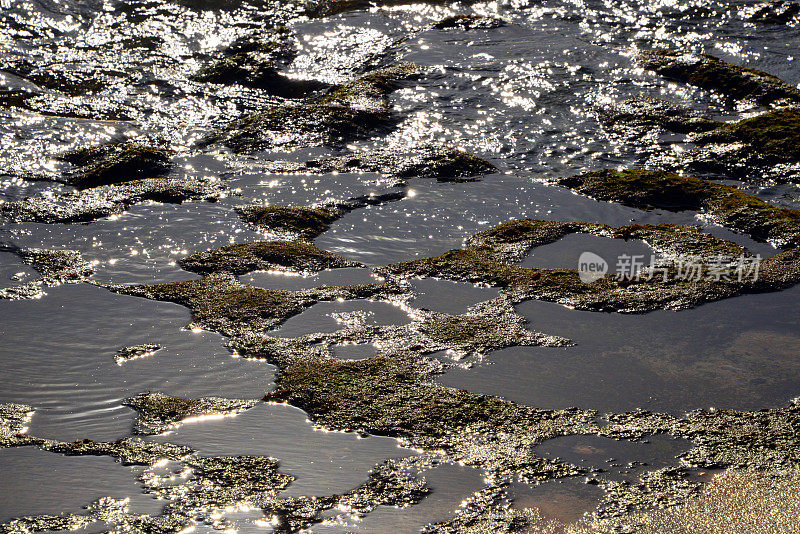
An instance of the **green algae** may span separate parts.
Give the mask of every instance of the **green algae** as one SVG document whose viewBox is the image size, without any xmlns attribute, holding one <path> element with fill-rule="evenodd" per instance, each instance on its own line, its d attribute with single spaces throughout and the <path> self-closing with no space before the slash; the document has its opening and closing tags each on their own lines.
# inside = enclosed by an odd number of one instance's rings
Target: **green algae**
<svg viewBox="0 0 800 534">
<path fill-rule="evenodd" d="M 148 178 L 117 184 L 94 187 L 83 190 L 49 196 L 26 197 L 22 200 L 0 203 L 0 213 L 15 222 L 61 223 L 65 224 L 89 222 L 124 212 L 131 206 L 148 201 L 179 204 L 186 201 L 195 200 L 216 201 L 225 194 L 226 190 L 218 181 L 211 180 L 154 178 Z"/>
<path fill-rule="evenodd" d="M 364 266 L 362 264 L 348 260 L 341 256 L 322 250 L 310 244 L 300 242 L 280 241 L 260 241 L 230 245 L 192 255 L 180 260 L 179 264 L 183 269 L 201 274 L 227 272 L 235 275 L 239 275 L 258 270 L 273 270 L 304 273 L 313 273 L 327 269 Z"/>
<path fill-rule="evenodd" d="M 800 246 L 800 211 L 776 207 L 754 196 L 744 193 L 733 187 L 661 171 L 624 171 L 602 170 L 561 179 L 557 183 L 599 200 L 619 202 L 632 207 L 644 209 L 654 208 L 674 211 L 683 210 L 702 211 L 725 227 L 750 235 L 753 239 L 769 242 L 779 247 L 790 248 Z"/>
<path fill-rule="evenodd" d="M 640 313 L 660 309 L 681 309 L 746 293 L 782 290 L 800 281 L 799 250 L 791 249 L 761 261 L 758 277 L 737 276 L 713 277 L 713 261 L 722 258 L 732 261 L 750 253 L 736 244 L 710 236 L 693 227 L 667 224 L 653 225 L 632 225 L 616 228 L 594 223 L 564 223 L 552 221 L 520 220 L 505 223 L 479 233 L 467 240 L 467 248 L 451 250 L 440 256 L 401 262 L 378 268 L 378 273 L 391 278 L 408 278 L 414 276 L 438 277 L 456 281 L 465 281 L 503 288 L 503 294 L 513 302 L 536 299 L 556 302 L 582 310 L 630 313 Z M 576 269 L 545 269 L 521 267 L 512 263 L 519 260 L 533 247 L 553 242 L 568 234 L 578 232 L 625 239 L 641 239 L 672 260 L 664 266 L 646 268 L 640 276 L 623 278 L 609 274 L 590 283 L 582 281 Z M 754 232 L 773 214 L 783 217 L 783 211 L 729 187 L 699 181 L 689 182 L 686 191 L 679 189 L 687 184 L 679 176 L 666 174 L 667 184 L 661 188 L 660 173 L 617 173 L 609 171 L 583 175 L 562 180 L 576 189 L 598 198 L 628 201 L 629 205 L 642 207 L 661 202 L 663 195 L 665 206 L 676 208 L 676 202 L 697 206 L 706 201 L 702 196 L 705 186 L 722 187 L 728 203 L 740 200 L 766 206 L 763 218 L 749 217 L 747 228 Z M 708 206 L 720 206 L 719 213 L 727 213 L 725 220 L 742 231 L 744 225 L 736 216 L 738 211 L 722 212 L 729 204 L 721 204 L 717 194 Z M 699 277 L 681 276 L 681 264 L 690 261 L 700 264 Z M 781 232 L 791 232 L 790 222 L 780 228 L 770 221 L 766 227 L 773 238 Z"/>
<path fill-rule="evenodd" d="M 690 169 L 700 172 L 722 173 L 731 177 L 757 182 L 769 180 L 780 182 L 798 182 L 798 168 L 800 161 L 800 107 L 792 107 L 768 112 L 736 122 L 723 124 L 717 128 L 697 136 L 692 140 L 702 148 L 688 152 L 685 157 L 686 163 Z"/>
<path fill-rule="evenodd" d="M 532 445 L 550 437 L 590 430 L 592 413 L 577 410 L 547 411 L 529 408 L 496 398 L 443 387 L 427 380 L 435 367 L 433 363 L 403 354 L 395 354 L 354 361 L 302 359 L 280 369 L 276 381 L 278 392 L 271 400 L 285 401 L 306 411 L 315 423 L 329 429 L 363 432 L 399 438 L 404 444 L 418 448 L 443 452 L 449 460 L 484 468 L 493 476 L 514 477 L 529 480 L 575 475 L 582 471 L 574 466 L 534 457 L 530 452 Z"/>
<path fill-rule="evenodd" d="M 758 70 L 728 63 L 712 55 L 688 53 L 663 49 L 646 50 L 639 53 L 637 60 L 642 67 L 674 80 L 694 85 L 704 89 L 716 91 L 736 99 L 747 99 L 763 105 L 780 105 L 800 103 L 800 90 L 772 75 Z"/>
<path fill-rule="evenodd" d="M 139 415 L 134 428 L 134 433 L 147 435 L 152 434 L 160 434 L 177 426 L 188 419 L 212 416 L 225 416 L 238 414 L 254 406 L 256 401 L 239 400 L 214 397 L 205 397 L 197 399 L 191 399 L 172 397 L 161 393 L 146 392 L 127 399 L 122 404 L 130 407 L 137 411 Z"/>
</svg>

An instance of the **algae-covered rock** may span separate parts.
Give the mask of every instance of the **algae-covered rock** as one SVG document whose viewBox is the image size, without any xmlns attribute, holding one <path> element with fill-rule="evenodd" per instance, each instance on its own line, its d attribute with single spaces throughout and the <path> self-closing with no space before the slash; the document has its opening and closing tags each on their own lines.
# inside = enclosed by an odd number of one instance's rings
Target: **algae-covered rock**
<svg viewBox="0 0 800 534">
<path fill-rule="evenodd" d="M 492 351 L 512 346 L 532 346 L 561 347 L 569 345 L 570 341 L 564 338 L 532 331 L 525 328 L 527 320 L 515 312 L 509 302 L 501 298 L 491 300 L 477 305 L 466 314 L 456 316 L 422 309 L 413 311 L 411 323 L 399 325 L 371 325 L 357 322 L 337 331 L 328 333 L 314 333 L 289 339 L 257 335 L 239 337 L 231 342 L 231 348 L 241 357 L 262 359 L 281 367 L 301 359 L 330 357 L 329 347 L 333 345 L 354 344 L 369 344 L 374 345 L 378 354 L 393 354 L 399 352 L 417 355 L 424 355 L 444 351 L 455 361 L 471 356 L 484 358 Z"/>
<path fill-rule="evenodd" d="M 276 533 L 286 534 L 303 531 L 314 525 L 326 521 L 323 512 L 336 509 L 346 513 L 351 517 L 360 517 L 372 511 L 379 506 L 408 507 L 421 501 L 431 490 L 420 480 L 409 476 L 401 472 L 403 465 L 402 461 L 386 461 L 373 469 L 370 473 L 367 481 L 358 487 L 344 494 L 319 497 L 297 497 L 282 499 L 273 503 L 265 508 L 265 513 L 272 516 L 272 522 Z"/>
<path fill-rule="evenodd" d="M 397 263 L 377 269 L 380 274 L 390 277 L 428 276 L 490 285 L 503 288 L 502 294 L 514 302 L 536 299 L 556 302 L 582 310 L 632 313 L 641 313 L 659 309 L 681 309 L 746 293 L 783 290 L 800 282 L 800 251 L 797 247 L 797 212 L 775 207 L 730 187 L 659 172 L 639 171 L 602 171 L 559 180 L 563 184 L 600 199 L 615 200 L 637 207 L 659 207 L 669 209 L 702 209 L 727 226 L 790 248 L 767 259 L 752 258 L 748 251 L 736 244 L 707 235 L 695 228 L 678 225 L 632 225 L 616 228 L 594 223 L 562 223 L 551 221 L 522 220 L 509 222 L 479 233 L 468 240 L 466 249 L 454 249 L 440 256 Z M 644 267 L 635 273 L 606 274 L 591 281 L 583 281 L 577 269 L 554 269 L 526 268 L 510 263 L 520 259 L 530 248 L 552 242 L 575 232 L 627 239 L 642 239 L 668 258 L 656 265 Z"/>
<path fill-rule="evenodd" d="M 404 179 L 417 178 L 434 178 L 440 181 L 461 181 L 497 171 L 496 167 L 487 160 L 456 147 L 437 144 L 424 144 L 403 148 L 382 148 L 314 160 L 299 164 L 290 162 L 270 162 L 266 168 L 271 172 L 301 172 L 318 173 L 341 172 L 373 172 L 392 177 Z"/>
<path fill-rule="evenodd" d="M 113 292 L 182 304 L 193 311 L 193 324 L 201 328 L 219 332 L 225 335 L 240 335 L 246 333 L 267 331 L 293 315 L 320 301 L 344 299 L 384 298 L 404 292 L 402 288 L 394 284 L 369 284 L 323 287 L 300 291 L 275 290 L 258 288 L 242 284 L 231 274 L 212 274 L 201 279 L 150 285 L 109 285 L 105 287 Z"/>
<path fill-rule="evenodd" d="M 342 201 L 330 201 L 319 205 L 306 207 L 298 206 L 267 206 L 259 205 L 241 206 L 236 209 L 242 219 L 251 224 L 258 230 L 281 234 L 291 239 L 312 239 L 320 235 L 329 229 L 331 223 L 353 210 L 399 200 L 407 197 L 405 192 L 400 191 L 388 193 L 355 197 Z"/>
<path fill-rule="evenodd" d="M 602 122 L 611 129 L 618 130 L 626 128 L 633 128 L 637 129 L 657 127 L 670 131 L 681 133 L 705 132 L 718 127 L 721 123 L 704 117 L 699 113 L 687 107 L 656 98 L 650 97 L 636 97 L 602 107 L 599 111 L 599 115 Z"/>
<path fill-rule="evenodd" d="M 123 212 L 133 205 L 148 201 L 177 204 L 191 200 L 215 201 L 225 194 L 226 189 L 216 180 L 148 178 L 119 184 L 102 186 L 51 196 L 28 197 L 18 201 L 0 203 L 0 213 L 12 220 L 18 222 L 61 223 L 65 224 L 89 222 Z"/>
<path fill-rule="evenodd" d="M 164 148 L 127 142 L 125 143 L 113 143 L 92 147 L 79 149 L 63 154 L 59 158 L 80 168 L 75 172 L 66 176 L 65 181 L 79 189 L 85 189 L 105 185 L 118 184 L 146 178 L 153 178 L 167 173 L 171 167 L 170 158 L 172 151 Z"/>
<path fill-rule="evenodd" d="M 329 228 L 329 224 L 340 217 L 337 211 L 326 208 L 287 206 L 268 206 L 253 205 L 237 207 L 237 211 L 243 220 L 254 225 L 257 229 L 284 232 L 307 239 L 310 239 L 322 234 Z"/>
<path fill-rule="evenodd" d="M 19 255 L 25 263 L 30 265 L 42 275 L 35 280 L 0 290 L 0 299 L 9 299 L 13 300 L 39 298 L 44 294 L 42 287 L 51 286 L 56 286 L 66 283 L 76 283 L 83 282 L 91 276 L 94 271 L 90 263 L 84 260 L 78 252 L 66 250 L 30 249 L 21 249 L 14 247 L 0 247 Z"/>
<path fill-rule="evenodd" d="M 117 364 L 121 365 L 126 362 L 135 359 L 149 357 L 162 348 L 162 345 L 148 343 L 146 344 L 142 344 L 125 347 L 117 351 L 115 358 Z"/>
<path fill-rule="evenodd" d="M 123 404 L 132 408 L 138 412 L 139 416 L 134 429 L 137 434 L 160 434 L 174 427 L 188 419 L 210 416 L 218 416 L 235 415 L 254 406 L 256 401 L 228 399 L 213 397 L 207 397 L 196 399 L 177 398 L 160 393 L 147 392 L 125 400 Z"/>
<path fill-rule="evenodd" d="M 126 438 L 111 442 L 104 442 L 85 439 L 72 442 L 62 442 L 50 440 L 41 440 L 40 449 L 70 456 L 110 456 L 125 465 L 144 465 L 153 466 L 165 460 L 176 461 L 184 461 L 195 452 L 191 448 L 165 443 L 158 443 L 145 441 L 139 438 Z"/>
<path fill-rule="evenodd" d="M 508 477 L 517 476 L 522 479 L 535 480 L 580 474 L 583 470 L 571 465 L 535 457 L 530 450 L 533 445 L 548 438 L 571 433 L 592 431 L 591 413 L 575 409 L 559 411 L 536 410 L 496 398 L 443 387 L 427 380 L 431 365 L 401 353 L 354 361 L 304 359 L 283 368 L 278 373 L 274 401 L 283 400 L 308 412 L 314 422 L 328 429 L 358 431 L 399 438 L 407 445 L 428 450 L 443 451 L 448 459 L 486 469 L 490 476 Z"/>
<path fill-rule="evenodd" d="M 367 74 L 343 86 L 321 99 L 314 101 L 308 100 L 298 105 L 278 107 L 237 120 L 204 138 L 200 145 L 220 143 L 237 152 L 257 151 L 282 146 L 315 146 L 319 145 L 340 146 L 352 141 L 368 138 L 390 128 L 393 124 L 388 101 L 388 94 L 396 88 L 399 82 L 417 73 L 417 68 L 409 64 L 386 68 Z"/>
<path fill-rule="evenodd" d="M 713 90 L 736 99 L 751 100 L 762 105 L 775 105 L 800 104 L 800 90 L 778 78 L 762 71 L 729 63 L 711 55 L 688 53 L 663 49 L 641 51 L 637 59 L 642 67 L 674 80 L 691 84 L 707 90 Z"/>
<path fill-rule="evenodd" d="M 737 122 L 724 124 L 693 139 L 703 149 L 689 152 L 686 157 L 689 167 L 700 172 L 718 172 L 749 181 L 760 181 L 764 175 L 776 181 L 800 182 L 800 107 L 792 107 L 779 110 L 771 111 Z"/>
<path fill-rule="evenodd" d="M 320 249 L 310 244 L 300 242 L 280 241 L 261 241 L 231 245 L 199 253 L 182 259 L 179 264 L 183 269 L 202 274 L 224 272 L 239 275 L 258 270 L 275 270 L 306 273 L 318 272 L 327 269 L 364 266 L 362 264 L 348 260 L 343 257 Z"/>
<path fill-rule="evenodd" d="M 754 196 L 744 193 L 733 187 L 661 171 L 625 171 L 603 170 L 560 179 L 558 183 L 599 200 L 619 202 L 629 206 L 646 209 L 653 208 L 675 211 L 682 210 L 702 211 L 725 227 L 748 234 L 754 239 L 768 242 L 787 248 L 800 246 L 800 211 L 776 207 Z"/>
<path fill-rule="evenodd" d="M 434 29 L 459 29 L 463 30 L 484 29 L 492 29 L 501 27 L 505 25 L 505 21 L 496 17 L 477 15 L 470 15 L 460 14 L 446 17 L 433 25 Z"/>
</svg>

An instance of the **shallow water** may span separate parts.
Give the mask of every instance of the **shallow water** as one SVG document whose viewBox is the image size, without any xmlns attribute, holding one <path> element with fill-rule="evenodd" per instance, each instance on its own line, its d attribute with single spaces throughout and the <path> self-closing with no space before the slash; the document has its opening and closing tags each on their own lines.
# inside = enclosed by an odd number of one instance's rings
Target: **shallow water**
<svg viewBox="0 0 800 534">
<path fill-rule="evenodd" d="M 357 146 L 444 140 L 488 158 L 500 169 L 471 184 L 413 180 L 404 200 L 353 211 L 339 219 L 313 243 L 371 267 L 457 249 L 475 232 L 518 217 L 625 224 L 667 222 L 696 225 L 766 256 L 775 250 L 701 220 L 692 212 L 641 211 L 579 196 L 541 180 L 601 168 L 653 166 L 674 160 L 687 145 L 684 136 L 648 132 L 631 140 L 605 133 L 593 111 L 598 103 L 645 95 L 662 97 L 731 121 L 749 110 L 708 92 L 666 80 L 631 65 L 634 49 L 657 46 L 709 52 L 800 84 L 800 24 L 752 24 L 738 17 L 737 6 L 753 2 L 557 0 L 476 4 L 471 11 L 501 16 L 508 25 L 491 31 L 435 31 L 430 24 L 465 7 L 419 6 L 346 13 L 322 20 L 301 19 L 289 5 L 266 2 L 117 2 L 40 0 L 1 6 L 0 38 L 3 60 L 25 58 L 38 65 L 61 64 L 116 73 L 102 92 L 79 99 L 48 92 L 46 105 L 58 110 L 89 110 L 92 119 L 58 117 L 18 110 L 0 109 L 0 199 L 9 200 L 68 187 L 18 179 L 33 173 L 56 176 L 63 166 L 52 158 L 64 150 L 114 138 L 163 137 L 179 150 L 170 177 L 215 177 L 232 189 L 219 203 L 144 204 L 87 225 L 1 224 L 0 244 L 77 250 L 94 263 L 96 283 L 153 283 L 197 278 L 177 266 L 178 259 L 209 248 L 268 238 L 242 222 L 232 208 L 252 203 L 304 205 L 389 190 L 374 174 L 275 175 L 263 172 L 263 159 L 304 160 L 333 152 L 323 148 L 240 156 L 221 151 L 195 151 L 188 148 L 213 126 L 282 102 L 260 90 L 190 82 L 187 77 L 209 61 L 209 55 L 267 20 L 296 30 L 299 55 L 287 70 L 295 76 L 337 83 L 350 80 L 370 55 L 384 52 L 389 62 L 410 61 L 431 69 L 421 80 L 391 94 L 392 109 L 406 117 L 395 132 Z M 781 406 L 800 393 L 798 288 L 778 293 L 744 296 L 690 310 L 631 316 L 574 311 L 551 303 L 529 302 L 516 306 L 532 330 L 571 338 L 577 345 L 566 348 L 515 347 L 496 351 L 470 368 L 451 368 L 438 382 L 543 408 L 578 406 L 606 412 L 641 408 L 678 413 L 705 407 L 748 409 Z M 40 301 L 0 301 L 0 402 L 22 402 L 35 407 L 30 433 L 57 439 L 117 439 L 131 434 L 135 413 L 120 402 L 147 389 L 183 397 L 218 396 L 255 399 L 273 388 L 273 366 L 230 356 L 220 335 L 183 329 L 192 319 L 182 306 L 113 294 L 98 287 L 84 284 L 48 288 Z M 159 440 L 192 445 L 204 454 L 264 454 L 280 458 L 283 471 L 298 477 L 286 495 L 339 493 L 361 484 L 370 468 L 381 460 L 413 454 L 390 439 L 321 432 L 294 408 L 262 404 L 236 417 L 185 424 Z M 0 450 L 0 522 L 16 515 L 75 511 L 100 495 L 130 496 L 148 511 L 132 470 L 104 458 L 69 458 L 32 449 Z M 446 519 L 482 483 L 476 470 L 445 465 L 424 474 L 435 492 L 418 505 L 400 510 L 381 507 L 356 524 L 314 527 L 315 532 L 414 532 L 428 522 Z M 404 324 L 412 320 L 402 308 L 382 301 L 322 302 L 286 321 L 272 334 L 289 337 L 338 329 L 347 323 Z M 536 506 L 545 517 L 572 522 L 601 498 L 594 487 L 570 481 L 512 488 L 517 507 Z M 584 236 L 571 236 L 531 252 L 523 266 L 572 267 L 587 249 L 611 260 L 623 253 L 650 255 L 644 244 Z M 496 290 L 437 280 L 414 280 L 412 306 L 455 314 L 496 295 Z M 305 277 L 258 272 L 240 277 L 244 283 L 275 289 L 305 289 L 327 284 L 375 282 L 368 268 L 332 270 Z M 0 253 L 0 289 L 36 276 L 11 253 Z M 800 192 L 793 186 L 759 188 L 737 184 L 779 205 L 800 208 Z M 164 347 L 151 356 L 117 365 L 113 356 L 121 347 L 154 342 Z M 366 344 L 331 347 L 335 358 L 360 359 L 374 355 L 375 347 Z M 30 82 L 0 71 L 1 88 L 31 87 Z M 240 522 L 241 532 L 262 531 L 248 516 Z M 71 491 L 37 491 L 43 479 Z M 672 458 L 672 451 L 661 451 L 650 463 Z M 689 15 L 694 7 L 709 7 L 706 15 Z"/>
</svg>

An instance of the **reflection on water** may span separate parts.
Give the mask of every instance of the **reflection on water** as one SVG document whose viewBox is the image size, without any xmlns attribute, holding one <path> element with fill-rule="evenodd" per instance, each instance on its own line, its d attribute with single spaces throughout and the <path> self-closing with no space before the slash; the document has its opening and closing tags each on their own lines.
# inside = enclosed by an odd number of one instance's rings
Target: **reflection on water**
<svg viewBox="0 0 800 534">
<path fill-rule="evenodd" d="M 643 315 L 604 314 L 571 310 L 557 304 L 533 301 L 518 305 L 517 310 L 531 321 L 530 328 L 572 339 L 578 345 L 564 349 L 516 347 L 495 351 L 489 361 L 470 371 L 456 369 L 439 379 L 444 384 L 497 395 L 542 408 L 576 406 L 604 411 L 625 411 L 639 408 L 680 414 L 693 409 L 713 407 L 749 410 L 783 405 L 800 393 L 800 363 L 796 358 L 800 345 L 796 327 L 800 320 L 800 312 L 796 305 L 800 290 L 795 288 L 776 294 L 748 295 L 678 312 L 659 311 Z"/>
</svg>

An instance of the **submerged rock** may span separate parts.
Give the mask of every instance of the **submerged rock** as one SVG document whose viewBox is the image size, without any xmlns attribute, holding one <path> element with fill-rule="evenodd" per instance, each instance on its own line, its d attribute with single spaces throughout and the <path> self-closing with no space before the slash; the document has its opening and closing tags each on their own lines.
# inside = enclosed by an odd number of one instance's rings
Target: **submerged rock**
<svg viewBox="0 0 800 534">
<path fill-rule="evenodd" d="M 200 144 L 221 143 L 236 152 L 256 151 L 283 146 L 316 146 L 320 145 L 341 146 L 351 141 L 368 138 L 388 129 L 393 125 L 388 98 L 389 93 L 394 90 L 400 81 L 415 75 L 420 71 L 415 66 L 406 64 L 382 69 L 365 75 L 343 86 L 318 101 L 306 101 L 300 105 L 278 107 L 237 120 L 204 138 Z"/>
<path fill-rule="evenodd" d="M 692 141 L 704 148 L 687 153 L 686 160 L 690 168 L 703 172 L 721 172 L 730 176 L 751 181 L 761 181 L 765 175 L 776 181 L 797 183 L 800 179 L 800 106 L 767 112 L 757 116 L 732 123 L 722 124 L 717 128 L 695 137 Z"/>
<path fill-rule="evenodd" d="M 215 201 L 225 194 L 225 190 L 219 182 L 211 180 L 151 178 L 131 181 L 121 184 L 99 186 L 79 191 L 50 196 L 28 197 L 18 201 L 0 203 L 0 213 L 12 220 L 18 222 L 61 223 L 77 223 L 88 222 L 123 212 L 133 205 L 148 201 L 177 204 L 191 200 Z"/>
<path fill-rule="evenodd" d="M 71 163 L 80 168 L 74 173 L 66 176 L 65 182 L 79 189 L 85 189 L 105 185 L 118 184 L 148 178 L 156 177 L 167 173 L 171 167 L 170 158 L 172 151 L 159 147 L 143 145 L 127 142 L 102 145 L 75 150 L 59 156 L 61 160 Z"/>
<path fill-rule="evenodd" d="M 722 123 L 703 117 L 700 113 L 689 108 L 660 99 L 651 97 L 636 97 L 603 107 L 599 111 L 600 118 L 603 123 L 613 129 L 630 127 L 639 129 L 657 127 L 680 133 L 706 132 L 717 127 Z"/>
<path fill-rule="evenodd" d="M 330 201 L 318 206 L 303 207 L 297 206 L 263 206 L 259 205 L 241 206 L 236 209 L 242 219 L 251 224 L 258 230 L 282 234 L 292 239 L 312 239 L 320 235 L 329 229 L 331 223 L 353 210 L 399 200 L 406 197 L 406 192 L 392 192 L 383 194 L 355 197 L 342 201 Z"/>
<path fill-rule="evenodd" d="M 440 181 L 461 181 L 497 171 L 496 167 L 486 160 L 456 147 L 436 144 L 423 144 L 401 149 L 383 148 L 314 160 L 303 163 L 283 162 L 272 162 L 267 165 L 268 170 L 275 173 L 288 172 L 328 173 L 333 172 L 372 172 L 400 179 L 421 178 L 434 178 Z"/>
<path fill-rule="evenodd" d="M 434 29 L 459 29 L 463 30 L 482 29 L 492 29 L 501 27 L 505 25 L 505 21 L 496 17 L 476 15 L 470 15 L 460 14 L 446 17 L 433 25 Z"/>
<path fill-rule="evenodd" d="M 229 336 L 268 331 L 285 320 L 317 302 L 338 299 L 385 298 L 402 293 L 403 289 L 395 284 L 367 284 L 323 287 L 300 291 L 275 290 L 258 288 L 242 284 L 231 274 L 212 274 L 201 279 L 150 285 L 109 285 L 105 287 L 113 292 L 182 304 L 193 311 L 193 325 Z"/>
<path fill-rule="evenodd" d="M 350 267 L 363 267 L 363 264 L 348 260 L 343 257 L 320 249 L 308 243 L 284 241 L 262 241 L 230 245 L 199 253 L 182 259 L 179 263 L 183 269 L 202 274 L 225 272 L 237 275 L 259 270 L 274 270 L 307 273 L 318 272 L 327 269 Z"/>
<path fill-rule="evenodd" d="M 716 91 L 736 99 L 751 100 L 762 105 L 777 105 L 800 104 L 800 90 L 772 75 L 758 70 L 728 63 L 711 55 L 688 53 L 664 49 L 641 51 L 637 59 L 642 67 L 674 80 L 691 84 L 704 89 Z"/>
<path fill-rule="evenodd" d="M 786 23 L 794 19 L 800 12 L 800 3 L 789 0 L 774 0 L 745 7 L 739 10 L 740 17 L 746 20 L 757 22 Z"/>
<path fill-rule="evenodd" d="M 13 247 L 4 247 L 7 251 L 15 253 L 40 273 L 41 277 L 35 280 L 19 285 L 0 290 L 0 299 L 27 299 L 38 298 L 43 295 L 43 287 L 60 285 L 66 283 L 77 283 L 82 282 L 89 278 L 94 272 L 90 263 L 86 262 L 78 252 L 68 250 L 20 249 Z"/>
<path fill-rule="evenodd" d="M 126 362 L 131 360 L 149 357 L 162 348 L 162 346 L 157 344 L 141 344 L 122 348 L 116 354 L 115 359 L 117 364 L 121 365 Z"/>
<path fill-rule="evenodd" d="M 328 84 L 313 80 L 301 80 L 288 77 L 280 73 L 280 69 L 288 65 L 297 53 L 291 42 L 291 33 L 284 29 L 278 29 L 245 36 L 238 39 L 221 52 L 222 56 L 190 77 L 193 81 L 223 84 L 237 84 L 263 89 L 271 94 L 286 98 L 299 98 L 311 92 L 329 88 Z"/>
</svg>

